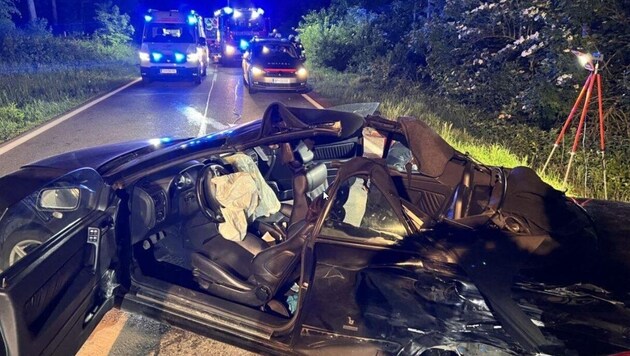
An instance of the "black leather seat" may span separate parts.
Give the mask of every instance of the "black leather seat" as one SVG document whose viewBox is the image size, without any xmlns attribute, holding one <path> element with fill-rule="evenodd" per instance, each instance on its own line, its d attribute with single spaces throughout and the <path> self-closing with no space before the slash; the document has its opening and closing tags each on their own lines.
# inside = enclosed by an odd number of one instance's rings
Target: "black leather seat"
<svg viewBox="0 0 630 356">
<path fill-rule="evenodd" d="M 264 305 L 272 299 L 282 287 L 297 278 L 297 268 L 308 231 L 308 226 L 305 221 L 308 211 L 309 200 L 308 194 L 327 182 L 326 168 L 322 170 L 323 163 L 306 170 L 302 164 L 293 164 L 293 186 L 294 200 L 284 241 L 276 245 L 269 247 L 259 244 L 263 241 L 256 236 L 248 235 L 243 241 L 235 242 L 226 240 L 219 236 L 211 239 L 204 246 L 204 251 L 192 255 L 193 275 L 200 286 L 215 295 L 243 304 L 256 307 Z"/>
<path fill-rule="evenodd" d="M 267 248 L 255 255 L 244 249 L 238 244 L 219 237 L 212 240 L 220 240 L 208 246 L 220 250 L 209 255 L 215 255 L 215 259 L 197 252 L 192 257 L 193 275 L 200 286 L 215 295 L 243 304 L 256 307 L 264 305 L 274 297 L 280 288 L 297 277 L 297 265 L 301 256 L 302 248 L 307 234 L 305 221 L 302 221 L 289 227 L 287 240 L 280 244 Z"/>
</svg>

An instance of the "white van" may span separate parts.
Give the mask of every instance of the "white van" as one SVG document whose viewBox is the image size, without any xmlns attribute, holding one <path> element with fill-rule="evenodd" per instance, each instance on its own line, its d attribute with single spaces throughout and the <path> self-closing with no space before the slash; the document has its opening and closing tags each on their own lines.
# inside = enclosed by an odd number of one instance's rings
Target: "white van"
<svg viewBox="0 0 630 356">
<path fill-rule="evenodd" d="M 142 77 L 145 82 L 149 82 L 154 79 L 170 77 L 192 79 L 198 84 L 206 73 L 209 60 L 208 51 L 202 18 L 193 11 L 186 13 L 175 10 L 163 11 L 150 10 L 145 16 L 145 22 L 141 47 L 139 53 L 141 72 Z"/>
</svg>

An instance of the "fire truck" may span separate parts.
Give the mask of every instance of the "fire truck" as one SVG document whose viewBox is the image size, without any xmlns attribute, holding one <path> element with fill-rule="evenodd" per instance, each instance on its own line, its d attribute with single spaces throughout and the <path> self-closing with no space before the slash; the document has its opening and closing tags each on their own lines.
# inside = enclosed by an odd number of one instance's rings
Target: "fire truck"
<svg viewBox="0 0 630 356">
<path fill-rule="evenodd" d="M 229 64 L 240 63 L 243 54 L 247 49 L 252 38 L 257 37 L 268 37 L 270 32 L 270 23 L 269 18 L 264 16 L 264 10 L 261 8 L 237 8 L 225 7 L 214 12 L 214 17 L 205 20 L 208 45 L 214 59 L 222 64 Z"/>
</svg>

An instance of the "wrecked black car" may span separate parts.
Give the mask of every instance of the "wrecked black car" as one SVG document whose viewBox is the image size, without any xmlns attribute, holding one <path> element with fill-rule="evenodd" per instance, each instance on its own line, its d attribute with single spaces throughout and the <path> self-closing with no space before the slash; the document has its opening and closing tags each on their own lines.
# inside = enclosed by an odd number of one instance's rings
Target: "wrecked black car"
<svg viewBox="0 0 630 356">
<path fill-rule="evenodd" d="M 117 305 L 249 349 L 271 354 L 338 354 L 349 351 L 359 354 L 451 355 L 500 354 L 610 354 L 629 349 L 630 232 L 626 222 L 630 205 L 612 202 L 573 200 L 546 184 L 529 168 L 488 167 L 451 147 L 422 121 L 406 117 L 393 121 L 377 116 L 340 111 L 293 108 L 273 103 L 260 120 L 197 139 L 162 139 L 91 148 L 36 162 L 0 179 L 0 353 L 14 355 L 75 353 L 107 311 Z M 365 127 L 385 137 L 382 152 L 365 152 Z"/>
</svg>

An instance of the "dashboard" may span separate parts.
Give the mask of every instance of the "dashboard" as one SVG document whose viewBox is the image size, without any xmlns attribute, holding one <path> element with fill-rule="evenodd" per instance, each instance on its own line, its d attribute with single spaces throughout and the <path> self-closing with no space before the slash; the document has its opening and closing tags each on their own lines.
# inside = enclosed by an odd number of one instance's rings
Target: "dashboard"
<svg viewBox="0 0 630 356">
<path fill-rule="evenodd" d="M 131 200 L 131 231 L 133 239 L 132 243 L 139 242 L 148 235 L 160 231 L 163 227 L 176 222 L 183 217 L 192 215 L 201 210 L 197 196 L 196 183 L 199 178 L 199 174 L 205 165 L 198 161 L 192 161 L 179 166 L 174 167 L 144 178 L 137 183 L 133 190 Z"/>
<path fill-rule="evenodd" d="M 203 211 L 206 206 L 202 206 L 203 192 L 203 185 L 207 175 L 216 175 L 217 170 L 230 173 L 232 169 L 228 164 L 224 164 L 219 158 L 202 161 L 191 161 L 159 172 L 146 177 L 137 182 L 132 189 L 130 202 L 132 243 L 140 242 L 149 235 L 159 232 L 166 227 L 189 219 Z M 254 149 L 246 153 L 259 165 L 260 158 Z M 213 215 L 212 211 L 207 215 Z"/>
</svg>

